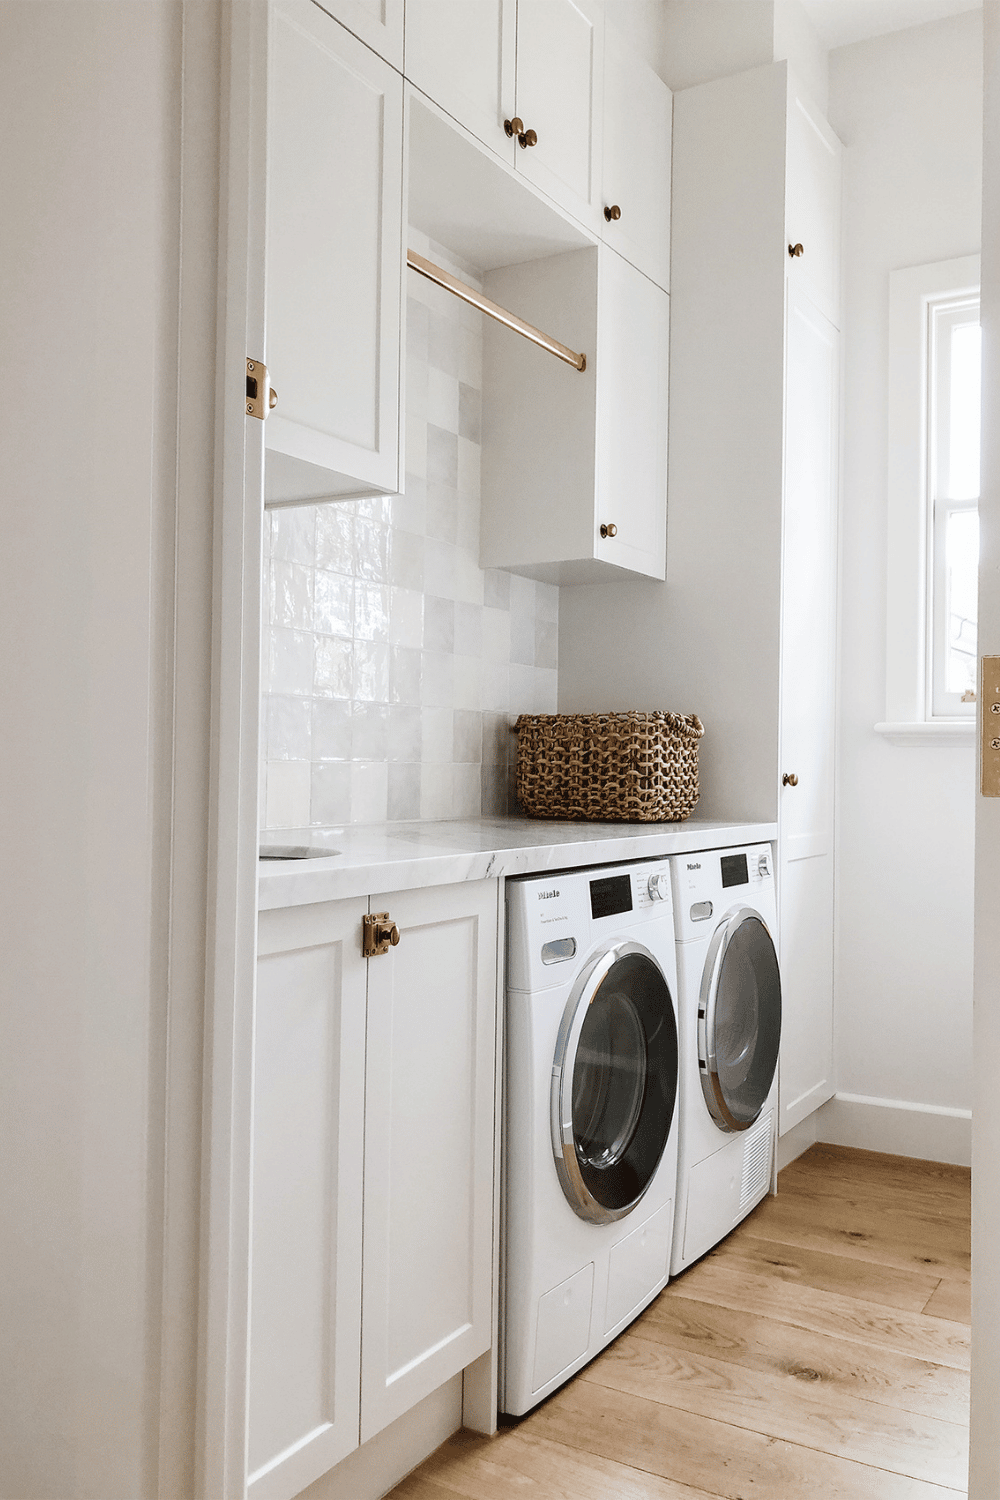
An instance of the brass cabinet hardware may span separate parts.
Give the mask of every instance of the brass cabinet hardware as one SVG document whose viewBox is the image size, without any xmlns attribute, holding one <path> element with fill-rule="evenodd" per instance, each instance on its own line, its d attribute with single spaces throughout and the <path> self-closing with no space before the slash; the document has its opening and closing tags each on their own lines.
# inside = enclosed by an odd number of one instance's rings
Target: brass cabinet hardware
<svg viewBox="0 0 1000 1500">
<path fill-rule="evenodd" d="M 537 133 L 533 130 L 525 130 L 523 122 L 519 117 L 515 116 L 504 120 L 504 128 L 506 135 L 510 138 L 516 138 L 523 150 L 537 144 Z"/>
<path fill-rule="evenodd" d="M 363 916 L 362 957 L 369 958 L 387 953 L 390 947 L 398 945 L 401 936 L 397 924 L 391 921 L 388 913 L 384 912 Z"/>
<path fill-rule="evenodd" d="M 794 773 L 785 773 L 782 778 L 782 785 L 794 787 L 798 785 L 798 776 Z"/>
<path fill-rule="evenodd" d="M 788 256 L 797 258 L 802 256 L 804 253 L 804 246 L 800 243 L 793 244 L 788 244 Z"/>
<path fill-rule="evenodd" d="M 980 697 L 983 707 L 981 718 L 981 777 L 980 790 L 983 797 L 1000 797 L 1000 738 L 997 721 L 993 716 L 1000 713 L 1000 656 L 983 656 L 980 661 Z M 989 713 L 985 710 L 989 703 Z"/>
<path fill-rule="evenodd" d="M 408 249 L 407 262 L 411 268 L 485 314 L 543 348 L 580 372 L 587 369 L 586 355 L 572 350 L 484 296 L 430 261 Z"/>
<path fill-rule="evenodd" d="M 246 357 L 246 413 L 261 420 L 265 420 L 269 410 L 273 409 L 277 403 L 277 392 L 271 385 L 267 368 L 261 361 Z"/>
<path fill-rule="evenodd" d="M 603 207 L 604 216 L 607 222 L 618 221 L 621 217 L 621 209 L 619 205 L 615 204 Z"/>
<path fill-rule="evenodd" d="M 601 524 L 600 531 L 601 537 L 605 539 L 612 538 L 617 535 L 617 526 L 612 523 Z"/>
</svg>

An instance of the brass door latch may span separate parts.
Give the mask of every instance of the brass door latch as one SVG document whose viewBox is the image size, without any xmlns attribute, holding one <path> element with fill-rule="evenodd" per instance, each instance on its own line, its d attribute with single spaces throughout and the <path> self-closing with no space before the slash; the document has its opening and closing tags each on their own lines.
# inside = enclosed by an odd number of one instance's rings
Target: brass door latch
<svg viewBox="0 0 1000 1500">
<path fill-rule="evenodd" d="M 401 938 L 397 924 L 391 920 L 387 912 L 363 916 L 362 957 L 368 958 L 388 953 L 390 946 L 397 946 Z"/>
<path fill-rule="evenodd" d="M 276 406 L 278 398 L 277 393 L 271 385 L 267 368 L 261 361 L 246 357 L 246 414 L 262 420 L 266 419 L 268 412 Z"/>
</svg>

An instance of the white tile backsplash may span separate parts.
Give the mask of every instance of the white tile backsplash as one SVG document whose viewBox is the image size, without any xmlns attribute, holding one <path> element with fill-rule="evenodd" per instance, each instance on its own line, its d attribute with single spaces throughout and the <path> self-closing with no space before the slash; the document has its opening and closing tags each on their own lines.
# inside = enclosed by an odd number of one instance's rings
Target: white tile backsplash
<svg viewBox="0 0 1000 1500">
<path fill-rule="evenodd" d="M 478 565 L 482 362 L 481 315 L 411 271 L 408 283 L 406 389 L 406 492 L 401 496 L 280 509 L 265 515 L 266 694 L 263 717 L 267 761 L 263 780 L 264 822 L 269 829 L 499 814 L 515 811 L 511 784 L 515 745 L 510 726 L 518 713 L 556 711 L 558 588 Z M 413 230 L 411 246 L 475 285 L 475 273 Z"/>
</svg>

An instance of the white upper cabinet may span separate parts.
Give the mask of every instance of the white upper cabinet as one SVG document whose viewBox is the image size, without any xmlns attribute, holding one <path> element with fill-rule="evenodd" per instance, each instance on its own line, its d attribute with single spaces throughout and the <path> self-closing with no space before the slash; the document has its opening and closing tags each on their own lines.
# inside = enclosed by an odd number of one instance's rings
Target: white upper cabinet
<svg viewBox="0 0 1000 1500">
<path fill-rule="evenodd" d="M 482 480 L 481 563 L 560 583 L 605 581 L 636 574 L 663 579 L 665 563 L 666 474 L 669 301 L 667 294 L 604 245 L 499 269 L 485 277 L 486 294 L 588 359 L 582 373 L 493 322 L 484 325 L 484 414 Z"/>
<path fill-rule="evenodd" d="M 629 49 L 613 26 L 607 25 L 605 37 L 603 130 L 603 176 L 602 220 L 604 240 L 660 286 L 669 289 L 670 239 L 670 197 L 672 94 L 665 84 L 642 59 Z"/>
<path fill-rule="evenodd" d="M 310 0 L 275 0 L 270 7 L 267 102 L 266 359 L 279 404 L 266 422 L 265 496 L 272 503 L 396 492 L 399 486 L 400 428 L 399 368 L 402 271 L 402 77 Z"/>
<path fill-rule="evenodd" d="M 789 250 L 789 284 L 803 292 L 835 326 L 839 326 L 840 286 L 840 219 L 842 146 L 825 120 L 790 80 L 787 122 L 786 173 L 786 232 Z"/>
<path fill-rule="evenodd" d="M 404 0 L 323 0 L 322 8 L 339 21 L 395 68 L 401 71 L 403 64 L 403 36 Z"/>
<path fill-rule="evenodd" d="M 407 79 L 508 163 L 513 163 L 517 143 L 504 131 L 504 120 L 514 113 L 516 13 L 516 0 L 407 0 L 404 69 Z"/>
<path fill-rule="evenodd" d="M 516 156 L 517 169 L 576 219 L 598 232 L 604 225 L 600 189 L 603 84 L 604 18 L 600 0 L 518 0 L 516 116 L 524 123 Z"/>
</svg>

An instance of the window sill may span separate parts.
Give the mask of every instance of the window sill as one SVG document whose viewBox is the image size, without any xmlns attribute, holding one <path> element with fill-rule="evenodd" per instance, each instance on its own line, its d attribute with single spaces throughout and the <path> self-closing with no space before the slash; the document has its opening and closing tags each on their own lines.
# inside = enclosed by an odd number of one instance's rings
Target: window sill
<svg viewBox="0 0 1000 1500">
<path fill-rule="evenodd" d="M 914 722 L 882 722 L 874 726 L 876 732 L 891 743 L 904 746 L 930 746 L 945 747 L 951 745 L 963 745 L 974 746 L 976 726 L 975 718 L 964 720 L 945 720 Z"/>
</svg>

